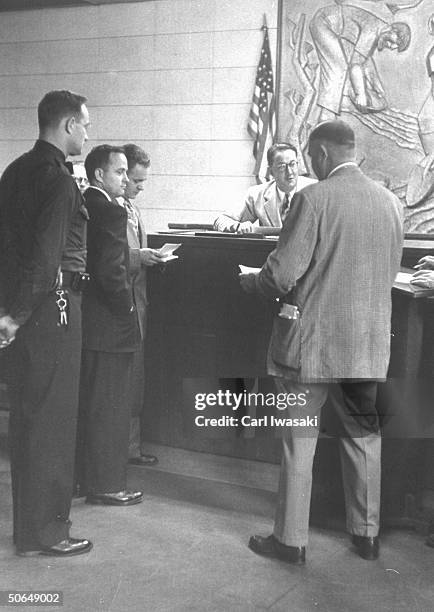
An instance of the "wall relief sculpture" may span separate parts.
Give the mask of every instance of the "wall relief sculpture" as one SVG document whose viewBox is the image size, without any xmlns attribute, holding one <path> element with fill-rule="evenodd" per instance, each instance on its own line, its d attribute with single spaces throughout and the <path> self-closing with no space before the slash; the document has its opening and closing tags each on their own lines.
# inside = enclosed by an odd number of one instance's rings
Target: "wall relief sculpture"
<svg viewBox="0 0 434 612">
<path fill-rule="evenodd" d="M 358 161 L 366 174 L 379 181 L 398 195 L 404 206 L 406 231 L 414 233 L 434 233 L 434 9 L 432 0 L 404 0 L 393 3 L 379 0 L 281 0 L 278 96 L 278 139 L 291 141 L 299 147 L 302 160 L 307 170 L 306 146 L 310 130 L 321 120 L 340 117 L 350 123 L 358 135 Z"/>
</svg>

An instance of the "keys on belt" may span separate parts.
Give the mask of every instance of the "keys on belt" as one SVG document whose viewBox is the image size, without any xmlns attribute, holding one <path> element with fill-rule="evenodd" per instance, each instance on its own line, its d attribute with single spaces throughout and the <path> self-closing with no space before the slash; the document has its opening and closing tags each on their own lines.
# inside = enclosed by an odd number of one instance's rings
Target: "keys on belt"
<svg viewBox="0 0 434 612">
<path fill-rule="evenodd" d="M 68 324 L 68 320 L 67 311 L 68 305 L 67 292 L 63 289 L 57 289 L 56 292 L 57 299 L 56 300 L 56 304 L 58 308 L 59 312 L 59 320 L 58 325 L 62 326 L 66 326 Z"/>
<path fill-rule="evenodd" d="M 55 291 L 56 297 L 56 303 L 59 313 L 59 317 L 58 326 L 68 326 L 68 308 L 69 304 L 68 299 L 68 293 L 66 289 L 69 288 L 73 291 L 81 292 L 84 289 L 90 279 L 89 274 L 82 272 L 74 272 L 59 270 L 56 284 L 57 286 Z"/>
</svg>

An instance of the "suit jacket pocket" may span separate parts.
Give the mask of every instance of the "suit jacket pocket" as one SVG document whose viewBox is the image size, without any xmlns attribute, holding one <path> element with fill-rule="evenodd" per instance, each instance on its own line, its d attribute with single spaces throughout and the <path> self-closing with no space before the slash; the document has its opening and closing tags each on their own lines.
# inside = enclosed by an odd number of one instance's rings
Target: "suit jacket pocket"
<svg viewBox="0 0 434 612">
<path fill-rule="evenodd" d="M 289 368 L 297 370 L 301 368 L 301 316 L 297 319 L 287 319 L 276 316 L 274 320 L 272 333 L 271 346 L 271 357 L 276 364 Z"/>
</svg>

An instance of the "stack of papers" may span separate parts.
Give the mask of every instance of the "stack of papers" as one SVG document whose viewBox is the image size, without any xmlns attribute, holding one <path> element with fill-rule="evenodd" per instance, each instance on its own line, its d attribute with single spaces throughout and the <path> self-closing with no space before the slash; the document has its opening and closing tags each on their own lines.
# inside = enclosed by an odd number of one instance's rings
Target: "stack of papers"
<svg viewBox="0 0 434 612">
<path fill-rule="evenodd" d="M 398 273 L 395 280 L 396 283 L 406 284 L 410 284 L 411 278 L 412 278 L 412 274 L 411 273 L 399 272 Z"/>
</svg>

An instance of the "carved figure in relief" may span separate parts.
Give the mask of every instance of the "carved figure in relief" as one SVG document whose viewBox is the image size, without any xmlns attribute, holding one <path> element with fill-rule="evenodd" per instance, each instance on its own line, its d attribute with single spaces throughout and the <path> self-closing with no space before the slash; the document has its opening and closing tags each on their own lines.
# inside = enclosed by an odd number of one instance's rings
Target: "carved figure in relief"
<svg viewBox="0 0 434 612">
<path fill-rule="evenodd" d="M 317 103 L 321 108 L 320 120 L 334 118 L 341 114 L 344 95 L 347 92 L 355 108 L 361 113 L 374 113 L 385 109 L 388 105 L 384 89 L 373 58 L 375 52 L 387 49 L 401 53 L 407 49 L 411 40 L 411 31 L 407 23 L 401 22 L 389 24 L 374 14 L 356 6 L 339 4 L 323 7 L 316 12 L 310 23 L 310 31 L 317 52 L 320 68 Z"/>
<path fill-rule="evenodd" d="M 408 208 L 406 212 L 406 231 L 425 233 L 434 232 L 434 45 L 427 54 L 426 63 L 428 75 L 431 80 L 431 88 L 418 114 L 419 134 L 425 156 L 419 162 L 413 169 L 410 175 L 407 190 L 406 199 Z M 434 21 L 434 16 L 431 16 L 429 23 L 430 32 Z"/>
</svg>

